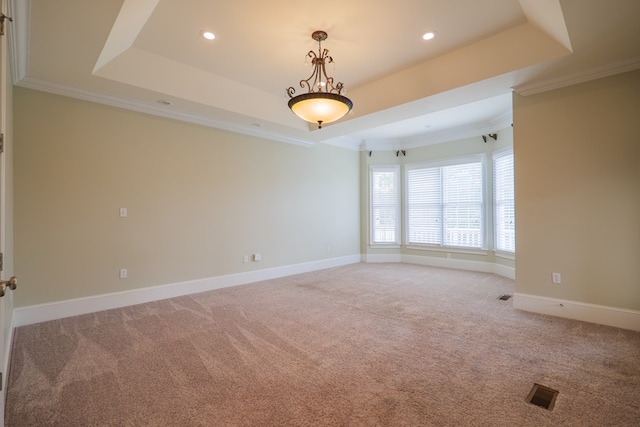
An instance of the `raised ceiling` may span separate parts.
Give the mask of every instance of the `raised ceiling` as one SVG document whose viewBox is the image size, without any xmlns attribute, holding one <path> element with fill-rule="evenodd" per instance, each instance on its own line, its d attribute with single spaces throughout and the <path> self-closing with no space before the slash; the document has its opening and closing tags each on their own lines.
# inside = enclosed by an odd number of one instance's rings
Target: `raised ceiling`
<svg viewBox="0 0 640 427">
<path fill-rule="evenodd" d="M 221 0 L 11 0 L 9 13 L 13 18 L 10 29 L 15 81 L 18 85 L 291 143 L 306 144 L 326 142 L 356 149 L 370 147 L 404 148 L 494 132 L 511 124 L 511 89 L 524 95 L 640 68 L 640 0 L 403 0 L 391 1 L 357 0 L 293 1 Z M 350 115 L 320 130 L 296 117 L 287 107 L 286 88 L 309 76 L 310 65 L 304 61 L 307 52 L 318 48 L 309 35 L 319 28 L 330 33 L 323 45 L 335 60 L 328 73 L 345 85 L 355 106 Z M 211 42 L 200 35 L 206 29 L 217 35 Z M 422 33 L 436 31 L 436 39 L 423 41 Z"/>
</svg>

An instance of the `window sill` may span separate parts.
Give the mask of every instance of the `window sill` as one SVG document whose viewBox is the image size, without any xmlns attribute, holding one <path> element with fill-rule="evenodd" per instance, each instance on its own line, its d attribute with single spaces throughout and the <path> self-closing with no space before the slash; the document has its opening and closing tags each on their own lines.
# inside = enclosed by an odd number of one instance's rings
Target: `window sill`
<svg viewBox="0 0 640 427">
<path fill-rule="evenodd" d="M 485 249 L 477 249 L 453 247 L 432 246 L 410 245 L 405 245 L 406 248 L 409 249 L 429 251 L 439 252 L 454 253 L 466 254 L 479 255 L 487 255 L 488 251 Z"/>
</svg>

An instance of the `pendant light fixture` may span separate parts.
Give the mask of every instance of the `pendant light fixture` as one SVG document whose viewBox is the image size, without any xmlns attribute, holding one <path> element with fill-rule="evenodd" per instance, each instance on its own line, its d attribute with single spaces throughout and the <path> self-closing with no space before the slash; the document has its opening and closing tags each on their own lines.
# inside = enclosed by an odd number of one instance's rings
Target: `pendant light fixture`
<svg viewBox="0 0 640 427">
<path fill-rule="evenodd" d="M 314 31 L 311 37 L 318 42 L 318 54 L 311 50 L 306 55 L 312 59 L 313 72 L 308 79 L 300 81 L 300 88 L 308 88 L 308 92 L 294 96 L 295 90 L 292 86 L 287 89 L 287 93 L 291 99 L 288 103 L 289 108 L 298 116 L 304 120 L 313 123 L 318 123 L 318 128 L 322 128 L 323 124 L 332 122 L 341 118 L 353 108 L 353 102 L 342 94 L 345 85 L 341 82 L 334 85 L 333 77 L 327 76 L 325 65 L 334 62 L 328 50 L 322 49 L 321 42 L 327 39 L 327 33 L 323 31 Z"/>
</svg>

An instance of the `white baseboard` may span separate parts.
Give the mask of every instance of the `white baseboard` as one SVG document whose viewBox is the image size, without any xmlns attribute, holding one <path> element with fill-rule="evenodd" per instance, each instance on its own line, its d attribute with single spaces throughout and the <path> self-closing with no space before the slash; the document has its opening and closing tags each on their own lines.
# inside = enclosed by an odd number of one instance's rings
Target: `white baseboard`
<svg viewBox="0 0 640 427">
<path fill-rule="evenodd" d="M 402 262 L 406 263 L 448 268 L 463 270 L 475 271 L 489 273 L 494 273 L 494 264 L 492 263 L 477 261 L 472 261 L 448 258 L 410 255 L 402 255 Z"/>
<path fill-rule="evenodd" d="M 363 254 L 362 261 L 368 263 L 398 263 L 402 262 L 402 254 Z"/>
<path fill-rule="evenodd" d="M 415 264 L 464 270 L 490 273 L 494 273 L 515 280 L 515 268 L 494 263 L 478 261 L 473 261 L 447 258 L 411 255 L 402 255 L 401 262 Z"/>
<path fill-rule="evenodd" d="M 261 270 L 157 286 L 31 306 L 16 308 L 12 314 L 10 335 L 16 327 L 52 320 L 154 301 L 228 287 L 257 282 L 361 262 L 398 262 L 492 273 L 515 279 L 515 269 L 504 265 L 483 262 L 431 257 L 395 254 L 364 254 L 341 257 Z M 602 324 L 631 330 L 640 331 L 640 312 L 618 308 L 516 293 L 513 299 L 514 308 L 522 310 Z M 9 361 L 5 354 L 5 373 Z"/>
<path fill-rule="evenodd" d="M 384 262 L 393 263 L 406 263 L 456 269 L 482 272 L 493 273 L 515 280 L 515 268 L 495 263 L 447 258 L 414 255 L 392 254 L 362 254 L 362 262 L 369 263 L 380 263 Z"/>
<path fill-rule="evenodd" d="M 361 255 L 354 255 L 285 266 L 229 275 L 213 277 L 140 289 L 118 292 L 37 305 L 15 308 L 13 326 L 16 327 L 111 309 L 187 295 L 228 287 L 246 284 L 335 267 L 356 263 L 360 262 Z"/>
<path fill-rule="evenodd" d="M 510 279 L 515 280 L 515 268 L 496 263 L 496 264 L 492 265 L 494 266 L 494 273 L 499 275 Z"/>
<path fill-rule="evenodd" d="M 513 304 L 514 308 L 526 311 L 584 321 L 616 327 L 629 330 L 640 331 L 640 311 L 631 310 L 612 307 L 558 299 L 525 294 L 515 293 L 513 299 Z"/>
</svg>

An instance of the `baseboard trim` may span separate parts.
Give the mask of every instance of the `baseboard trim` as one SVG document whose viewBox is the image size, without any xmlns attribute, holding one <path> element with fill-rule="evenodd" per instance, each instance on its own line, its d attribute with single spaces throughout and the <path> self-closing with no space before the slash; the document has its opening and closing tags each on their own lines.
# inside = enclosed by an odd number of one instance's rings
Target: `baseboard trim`
<svg viewBox="0 0 640 427">
<path fill-rule="evenodd" d="M 351 264 L 360 262 L 361 255 L 353 255 L 248 272 L 207 278 L 202 279 L 162 285 L 145 288 L 99 295 L 56 302 L 16 308 L 13 317 L 13 326 L 16 327 L 111 309 L 193 294 L 222 288 L 235 286 L 283 277 Z"/>
<path fill-rule="evenodd" d="M 494 273 L 499 275 L 510 279 L 515 280 L 515 268 L 496 263 L 496 264 L 492 265 L 494 266 Z"/>
<path fill-rule="evenodd" d="M 538 296 L 519 293 L 515 293 L 513 299 L 513 304 L 514 308 L 526 311 L 583 321 L 611 326 L 636 331 L 640 331 L 640 311 L 631 310 L 613 307 Z"/>
<path fill-rule="evenodd" d="M 366 263 L 398 263 L 402 262 L 402 254 L 364 254 L 362 257 L 362 261 Z"/>
<path fill-rule="evenodd" d="M 449 258 L 423 256 L 409 255 L 402 255 L 402 262 L 404 263 L 424 265 L 436 267 L 440 267 L 456 269 L 489 273 L 494 273 L 494 264 L 492 263 L 477 261 L 472 261 Z"/>
<path fill-rule="evenodd" d="M 497 274 L 515 280 L 515 268 L 494 263 L 478 261 L 472 261 L 448 258 L 408 255 L 402 255 L 401 262 L 415 264 L 463 270 L 474 271 Z"/>
<path fill-rule="evenodd" d="M 444 258 L 394 254 L 365 254 L 341 257 L 255 271 L 162 285 L 151 287 L 24 307 L 14 309 L 9 330 L 12 336 L 15 327 L 149 302 L 246 284 L 362 262 L 397 262 L 500 274 L 511 279 L 515 279 L 515 269 L 500 264 Z M 636 331 L 640 331 L 640 311 L 631 310 L 525 294 L 515 293 L 512 304 L 516 309 L 612 326 Z M 5 373 L 9 362 L 9 354 L 4 354 Z"/>
<path fill-rule="evenodd" d="M 362 254 L 362 262 L 369 263 L 405 263 L 456 269 L 489 273 L 493 273 L 515 280 L 515 268 L 506 266 L 500 264 L 487 262 L 463 260 L 450 258 L 435 257 L 414 255 L 394 254 Z"/>
</svg>

